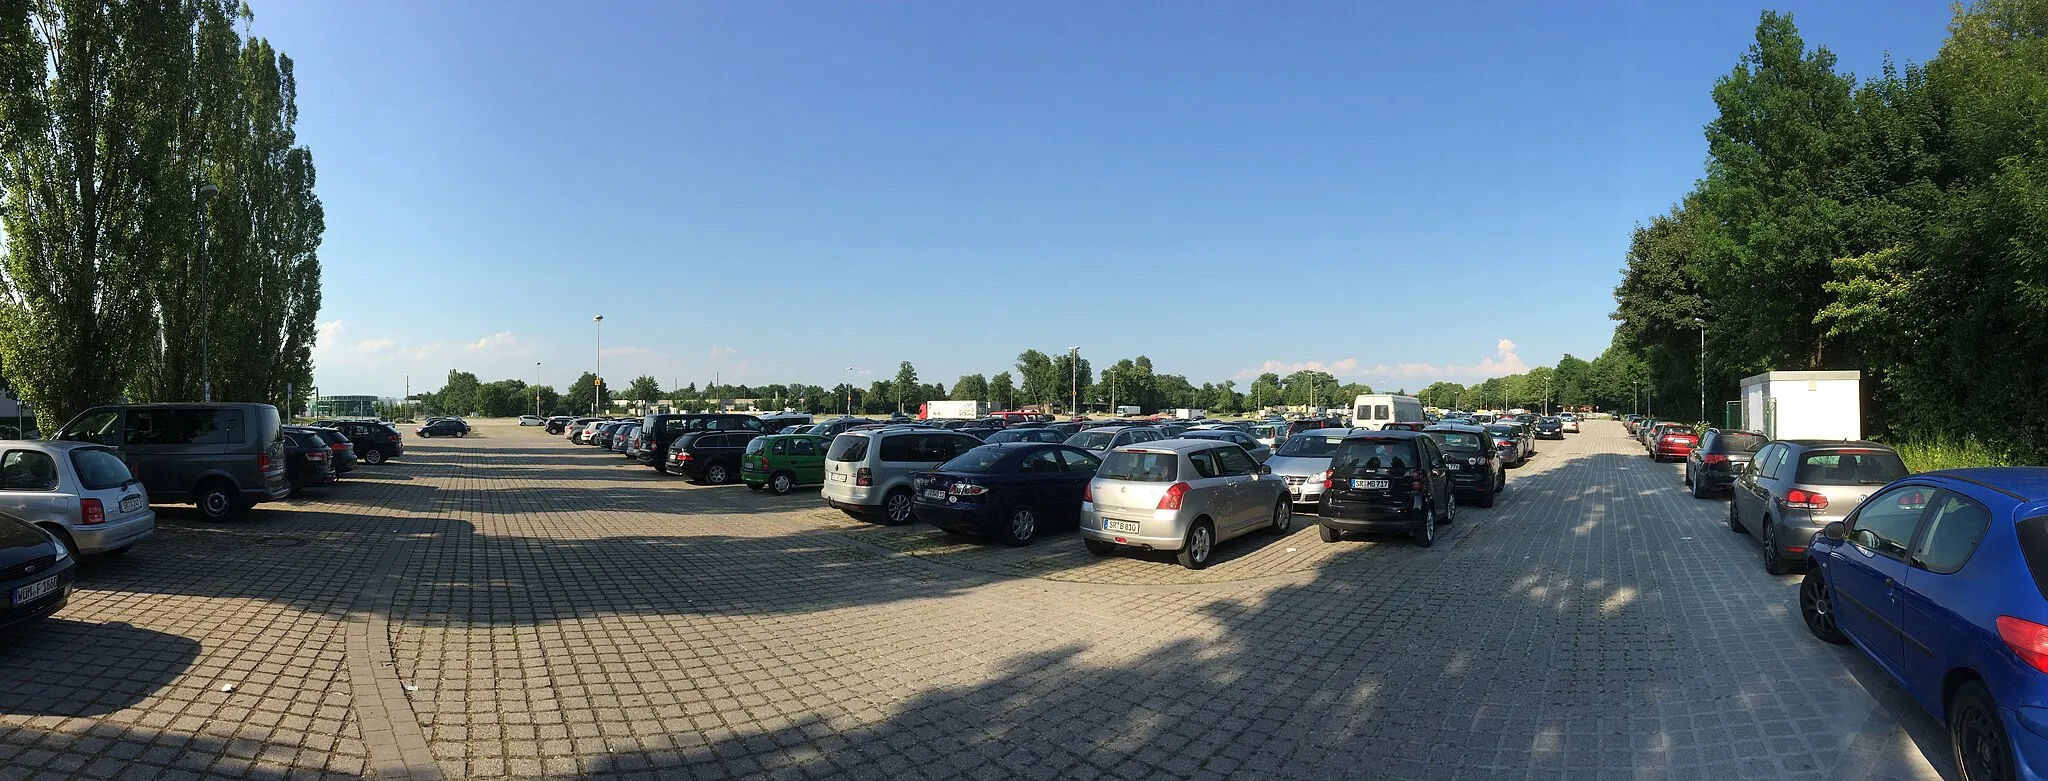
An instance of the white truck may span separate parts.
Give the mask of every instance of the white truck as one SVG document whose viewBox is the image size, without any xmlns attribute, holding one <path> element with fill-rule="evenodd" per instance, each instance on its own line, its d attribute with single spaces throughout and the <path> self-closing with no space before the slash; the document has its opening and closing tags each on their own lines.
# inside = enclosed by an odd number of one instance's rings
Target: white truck
<svg viewBox="0 0 2048 781">
<path fill-rule="evenodd" d="M 1186 420 L 1196 420 L 1206 417 L 1206 410 L 1197 408 L 1177 408 L 1169 411 L 1172 418 Z"/>
<path fill-rule="evenodd" d="M 1118 417 L 1134 417 L 1142 414 L 1142 408 L 1138 406 L 1119 406 L 1115 408 L 1115 415 Z"/>
<path fill-rule="evenodd" d="M 1743 428 L 1776 439 L 1860 440 L 1862 436 L 1860 408 L 1860 371 L 1773 371 L 1744 378 L 1739 382 Z"/>
<path fill-rule="evenodd" d="M 920 412 L 919 419 L 962 420 L 975 420 L 985 417 L 989 411 L 987 402 L 975 401 L 935 400 L 926 402 Z"/>
</svg>

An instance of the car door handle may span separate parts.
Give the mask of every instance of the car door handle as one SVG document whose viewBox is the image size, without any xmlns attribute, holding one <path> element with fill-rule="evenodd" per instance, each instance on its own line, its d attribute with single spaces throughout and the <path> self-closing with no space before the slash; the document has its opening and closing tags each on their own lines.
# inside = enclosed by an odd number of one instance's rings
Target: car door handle
<svg viewBox="0 0 2048 781">
<path fill-rule="evenodd" d="M 1895 579 L 1888 578 L 1883 582 L 1886 589 L 1895 589 L 1898 585 Z"/>
</svg>

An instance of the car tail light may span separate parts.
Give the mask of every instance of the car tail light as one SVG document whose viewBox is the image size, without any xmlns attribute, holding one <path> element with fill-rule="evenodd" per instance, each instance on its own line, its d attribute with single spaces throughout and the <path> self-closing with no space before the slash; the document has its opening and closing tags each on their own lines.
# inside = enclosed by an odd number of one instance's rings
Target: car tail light
<svg viewBox="0 0 2048 781">
<path fill-rule="evenodd" d="M 1168 488 L 1157 505 L 1157 509 L 1166 510 L 1178 510 L 1182 508 L 1182 501 L 1185 494 L 1190 490 L 1190 486 L 1184 482 L 1177 482 Z"/>
<path fill-rule="evenodd" d="M 674 455 L 673 460 L 679 463 L 686 463 L 694 460 L 692 455 L 685 451 L 677 451 Z"/>
<path fill-rule="evenodd" d="M 101 500 L 90 498 L 84 498 L 81 502 L 82 525 L 97 525 L 106 523 L 106 517 Z"/>
<path fill-rule="evenodd" d="M 259 472 L 264 472 L 270 470 L 271 457 L 266 453 L 257 455 L 257 465 Z"/>
<path fill-rule="evenodd" d="M 1093 503 L 1092 486 L 1092 479 L 1090 482 L 1084 485 L 1083 501 L 1087 503 Z"/>
<path fill-rule="evenodd" d="M 1793 489 L 1787 493 L 1784 504 L 1787 508 L 1802 509 L 1827 509 L 1829 502 L 1825 495 L 1800 489 Z"/>
<path fill-rule="evenodd" d="M 1410 489 L 1414 492 L 1421 492 L 1425 490 L 1424 485 L 1424 480 L 1420 470 L 1415 470 L 1411 476 Z"/>
<path fill-rule="evenodd" d="M 772 463 L 769 456 L 764 453 L 758 456 L 760 469 L 765 470 L 772 468 Z"/>
<path fill-rule="evenodd" d="M 1703 463 L 1707 465 L 1725 464 L 1730 460 L 1726 455 L 1720 454 L 1704 454 L 1702 458 Z"/>
<path fill-rule="evenodd" d="M 989 489 L 987 487 L 968 483 L 956 483 L 948 488 L 948 493 L 952 495 L 963 496 L 978 496 L 988 493 Z"/>
<path fill-rule="evenodd" d="M 857 470 L 855 478 L 855 485 L 860 486 L 872 486 L 872 469 L 864 467 Z"/>
<path fill-rule="evenodd" d="M 1999 635 L 2013 652 L 2029 665 L 2038 671 L 2048 673 L 2048 627 L 2023 619 L 2007 616 L 2000 616 L 1995 620 Z"/>
<path fill-rule="evenodd" d="M 330 456 L 329 451 L 318 450 L 306 452 L 307 461 L 327 461 Z"/>
<path fill-rule="evenodd" d="M 1871 451 L 1867 449 L 1842 449 L 1833 451 L 1835 454 L 1852 455 L 1868 455 Z"/>
<path fill-rule="evenodd" d="M 1324 489 L 1327 490 L 1334 487 L 1334 470 L 1330 469 L 1325 472 L 1322 483 Z"/>
</svg>

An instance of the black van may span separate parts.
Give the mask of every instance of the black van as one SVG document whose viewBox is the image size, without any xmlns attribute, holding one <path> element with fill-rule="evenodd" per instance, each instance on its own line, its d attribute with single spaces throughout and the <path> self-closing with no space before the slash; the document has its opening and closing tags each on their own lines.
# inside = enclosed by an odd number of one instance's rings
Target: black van
<svg viewBox="0 0 2048 781">
<path fill-rule="evenodd" d="M 679 414 L 650 414 L 642 419 L 637 443 L 638 461 L 650 465 L 665 474 L 670 473 L 668 457 L 669 446 L 678 435 L 692 431 L 749 431 L 760 434 L 764 428 L 762 420 L 752 415 L 729 413 L 683 413 Z"/>
<path fill-rule="evenodd" d="M 83 411 L 62 426 L 53 439 L 95 442 L 116 450 L 146 489 L 152 503 L 194 503 L 207 520 L 224 520 L 257 503 L 284 499 L 290 495 L 282 422 L 277 408 L 267 404 L 237 403 L 103 405 Z"/>
</svg>

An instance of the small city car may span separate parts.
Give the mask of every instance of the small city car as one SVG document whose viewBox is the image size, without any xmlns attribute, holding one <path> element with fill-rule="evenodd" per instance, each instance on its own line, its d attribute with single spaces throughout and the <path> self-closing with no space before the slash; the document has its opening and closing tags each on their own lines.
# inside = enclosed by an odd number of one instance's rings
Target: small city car
<svg viewBox="0 0 2048 781">
<path fill-rule="evenodd" d="M 1409 532 L 1419 547 L 1433 546 L 1437 526 L 1455 521 L 1456 503 L 1445 459 L 1435 439 L 1425 434 L 1402 431 L 1379 431 L 1347 436 L 1334 452 L 1321 497 L 1317 521 L 1323 541 L 1332 543 L 1348 532 Z"/>
<path fill-rule="evenodd" d="M 146 490 L 112 449 L 88 443 L 56 441 L 0 441 L 0 512 L 36 524 L 57 537 L 74 554 L 119 556 L 154 532 L 155 518 Z"/>
<path fill-rule="evenodd" d="M 1540 417 L 1531 426 L 1535 438 L 1542 439 L 1554 439 L 1561 440 L 1565 438 L 1565 428 L 1562 420 L 1556 417 Z"/>
<path fill-rule="evenodd" d="M 1843 519 L 1823 525 L 1802 557 L 1808 567 L 1798 597 L 1802 617 L 1813 636 L 1832 644 L 1852 643 L 1901 685 L 1913 700 L 1947 726 L 1958 777 L 1964 781 L 2038 779 L 2048 776 L 2048 467 L 2007 467 L 1950 470 L 1907 476 L 1884 486 Z"/>
<path fill-rule="evenodd" d="M 1484 428 L 1453 423 L 1439 423 L 1424 430 L 1435 441 L 1445 458 L 1445 465 L 1450 474 L 1454 492 L 1471 498 L 1478 507 L 1492 507 L 1499 492 L 1505 489 L 1505 472 L 1499 452 Z"/>
<path fill-rule="evenodd" d="M 1762 546 L 1763 567 L 1769 574 L 1784 575 L 1805 558 L 1807 543 L 1816 530 L 1849 514 L 1878 488 L 1907 475 L 1907 469 L 1897 454 L 1886 446 L 1871 442 L 1831 440 L 1777 440 L 1764 445 L 1734 481 L 1728 519 L 1732 532 L 1757 535 Z"/>
<path fill-rule="evenodd" d="M 994 536 L 1010 546 L 1030 545 L 1051 525 L 1078 525 L 1082 499 L 1101 462 L 1094 454 L 1062 444 L 1010 443 L 979 446 L 913 478 L 913 513 L 921 521 L 946 531 Z"/>
<path fill-rule="evenodd" d="M 522 415 L 519 419 L 519 425 L 523 427 L 528 426 L 544 426 L 546 422 L 543 418 L 535 415 Z"/>
<path fill-rule="evenodd" d="M 355 469 L 359 460 L 355 453 L 355 446 L 342 431 L 329 427 L 303 426 L 287 426 L 286 431 L 304 433 L 317 437 L 329 448 L 332 465 L 337 475 L 344 474 Z"/>
<path fill-rule="evenodd" d="M 961 454 L 983 445 L 982 441 L 966 434 L 923 426 L 887 425 L 842 433 L 832 439 L 826 456 L 825 479 L 820 493 L 827 505 L 856 517 L 880 516 L 883 522 L 894 525 L 913 521 L 913 475 L 935 468 Z"/>
<path fill-rule="evenodd" d="M 787 494 L 798 485 L 815 485 L 823 482 L 825 454 L 829 445 L 829 438 L 802 434 L 777 434 L 756 437 L 749 441 L 740 463 L 740 479 L 755 490 L 767 490 L 777 495 Z"/>
<path fill-rule="evenodd" d="M 1108 454 L 1082 498 L 1079 532 L 1088 550 L 1098 555 L 1109 555 L 1121 547 L 1175 552 L 1180 565 L 1194 570 L 1208 566 L 1219 543 L 1263 528 L 1284 536 L 1292 530 L 1292 509 L 1284 482 L 1235 444 L 1199 439 L 1175 439 L 1121 446 Z"/>
<path fill-rule="evenodd" d="M 51 531 L 5 512 L 0 512 L 0 630 L 42 619 L 62 609 L 68 601 L 75 575 L 76 560 L 64 542 Z"/>
</svg>

